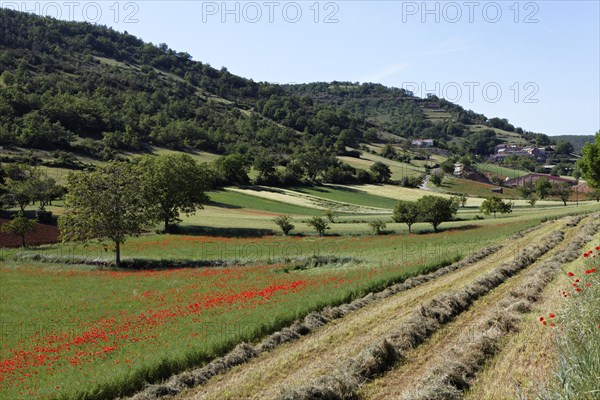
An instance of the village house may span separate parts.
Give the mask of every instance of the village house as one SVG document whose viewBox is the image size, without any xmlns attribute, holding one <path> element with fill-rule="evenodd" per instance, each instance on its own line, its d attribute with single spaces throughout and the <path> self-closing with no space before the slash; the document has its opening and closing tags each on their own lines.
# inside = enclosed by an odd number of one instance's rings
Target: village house
<svg viewBox="0 0 600 400">
<path fill-rule="evenodd" d="M 494 162 L 501 161 L 505 158 L 509 156 L 521 156 L 533 158 L 539 161 L 546 161 L 546 148 L 541 148 L 529 146 L 525 147 L 521 146 L 503 144 L 495 146 L 495 154 L 491 157 Z"/>
</svg>

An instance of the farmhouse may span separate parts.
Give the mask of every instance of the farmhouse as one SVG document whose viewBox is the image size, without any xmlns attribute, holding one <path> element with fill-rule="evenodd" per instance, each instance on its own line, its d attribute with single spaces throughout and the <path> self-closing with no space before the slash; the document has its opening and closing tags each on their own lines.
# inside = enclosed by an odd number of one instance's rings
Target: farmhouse
<svg viewBox="0 0 600 400">
<path fill-rule="evenodd" d="M 545 161 L 546 157 L 546 148 L 530 147 L 525 147 L 514 145 L 510 145 L 504 144 L 495 146 L 495 153 L 492 157 L 493 161 L 500 161 L 509 156 L 522 156 L 527 157 L 534 158 L 539 161 Z"/>
<path fill-rule="evenodd" d="M 433 139 L 419 139 L 417 140 L 413 140 L 412 143 L 413 146 L 422 147 L 432 147 L 434 146 L 434 142 Z"/>
<path fill-rule="evenodd" d="M 534 173 L 526 175 L 512 179 L 509 179 L 504 182 L 504 186 L 511 187 L 521 187 L 530 182 L 534 183 L 538 180 L 544 178 L 548 180 L 552 183 L 567 183 L 572 186 L 576 185 L 577 182 L 574 180 L 550 175 L 546 174 Z"/>
</svg>

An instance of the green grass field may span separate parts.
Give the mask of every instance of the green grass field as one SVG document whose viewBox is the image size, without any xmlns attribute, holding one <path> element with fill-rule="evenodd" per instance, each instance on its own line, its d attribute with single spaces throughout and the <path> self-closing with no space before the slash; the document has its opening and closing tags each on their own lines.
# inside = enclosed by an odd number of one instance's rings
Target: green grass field
<svg viewBox="0 0 600 400">
<path fill-rule="evenodd" d="M 290 258 L 313 254 L 352 257 L 352 262 L 302 270 L 287 270 L 284 264 L 259 263 L 245 267 L 184 269 L 132 272 L 100 270 L 93 267 L 8 260 L 0 270 L 3 288 L 0 319 L 14 329 L 4 335 L 2 354 L 3 363 L 1 388 L 4 398 L 50 398 L 113 397 L 140 387 L 144 381 L 155 381 L 192 365 L 201 364 L 221 354 L 243 340 L 252 340 L 281 327 L 302 315 L 329 304 L 337 304 L 421 272 L 434 268 L 455 257 L 467 254 L 538 222 L 537 218 L 522 218 L 509 223 L 497 221 L 434 234 L 410 235 L 315 237 L 302 238 L 268 237 L 262 239 L 220 238 L 168 235 L 157 235 L 129 240 L 129 246 L 137 246 L 147 257 L 166 258 L 216 258 L 219 251 L 228 259 L 239 259 L 237 252 L 243 251 L 245 259 L 263 259 L 277 247 Z M 19 296 L 12 292 L 19 287 Z"/>
<path fill-rule="evenodd" d="M 306 215 L 322 215 L 323 212 L 312 208 L 304 207 L 249 195 L 243 193 L 228 191 L 215 191 L 207 193 L 211 199 L 211 205 L 227 208 L 238 209 L 242 208 L 263 211 L 270 213 L 279 214 Z"/>
<path fill-rule="evenodd" d="M 333 186 L 326 185 L 328 186 L 322 186 L 306 188 L 296 188 L 292 190 L 335 201 L 370 207 L 392 209 L 396 206 L 398 202 L 392 199 L 380 196 L 369 194 L 349 187 Z"/>
<path fill-rule="evenodd" d="M 404 163 L 392 160 L 373 154 L 365 152 L 361 152 L 361 158 L 345 156 L 338 156 L 337 159 L 353 167 L 367 170 L 376 162 L 381 162 L 389 166 L 390 170 L 392 173 L 391 180 L 399 180 L 406 176 L 418 176 L 424 174 L 426 170 L 421 166 Z"/>
<path fill-rule="evenodd" d="M 483 198 L 493 196 L 498 196 L 504 198 L 509 198 L 516 199 L 520 197 L 516 189 L 508 188 L 503 188 L 503 194 L 494 193 L 490 190 L 498 186 L 494 185 L 455 177 L 456 176 L 446 176 L 443 183 L 439 188 L 430 183 L 427 185 L 434 190 L 439 191 L 444 193 L 457 194 L 463 193 L 470 197 L 479 197 Z"/>
<path fill-rule="evenodd" d="M 489 172 L 503 177 L 507 177 L 511 179 L 529 174 L 531 172 L 521 170 L 504 167 L 496 164 L 481 163 L 476 164 L 476 168 L 481 171 Z"/>
</svg>

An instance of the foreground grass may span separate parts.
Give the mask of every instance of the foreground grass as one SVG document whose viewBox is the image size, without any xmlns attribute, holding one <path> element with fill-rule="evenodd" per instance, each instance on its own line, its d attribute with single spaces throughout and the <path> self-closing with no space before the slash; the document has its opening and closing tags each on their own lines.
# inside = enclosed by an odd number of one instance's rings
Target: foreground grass
<svg viewBox="0 0 600 400">
<path fill-rule="evenodd" d="M 339 254 L 363 254 L 360 261 L 301 270 L 288 270 L 284 264 L 261 264 L 245 267 L 181 269 L 135 272 L 97 270 L 89 267 L 7 261 L 0 271 L 3 290 L 0 305 L 0 318 L 7 327 L 3 339 L 0 390 L 3 398 L 110 398 L 139 389 L 144 381 L 156 381 L 193 365 L 202 364 L 222 354 L 241 341 L 251 341 L 288 324 L 295 319 L 328 305 L 339 304 L 415 275 L 435 269 L 460 256 L 535 224 L 536 220 L 522 220 L 513 224 L 489 224 L 475 230 L 451 231 L 435 235 L 435 246 L 430 235 L 372 237 L 316 238 L 299 246 L 309 250 L 337 239 Z M 191 245 L 189 241 L 173 242 L 161 246 L 156 243 L 147 243 L 147 252 L 154 255 L 179 254 Z M 297 238 L 266 238 L 256 244 L 273 243 L 268 240 L 293 241 Z"/>
<path fill-rule="evenodd" d="M 595 385 L 598 390 L 598 334 L 596 326 L 600 323 L 597 319 L 598 304 L 587 301 L 592 294 L 591 290 L 580 295 L 572 285 L 575 279 L 585 280 L 578 275 L 585 276 L 590 284 L 591 275 L 586 275 L 583 258 L 581 257 L 562 266 L 562 270 L 542 293 L 540 300 L 524 318 L 518 333 L 511 335 L 502 345 L 502 351 L 492 359 L 483 371 L 479 374 L 473 387 L 465 393 L 465 400 L 516 399 L 587 399 L 598 398 L 597 394 L 588 397 L 584 395 L 587 389 L 577 390 Z M 595 376 L 588 373 L 581 374 L 580 366 L 595 365 Z M 585 246 L 584 250 L 595 247 L 600 241 L 600 237 L 596 234 L 597 239 Z M 567 272 L 575 272 L 578 276 L 570 277 Z M 594 368 L 585 368 L 589 372 L 593 372 Z M 588 315 L 583 320 L 581 314 Z"/>
<path fill-rule="evenodd" d="M 600 399 L 600 316 L 598 312 L 600 308 L 600 276 L 597 271 L 600 266 L 600 246 L 591 250 L 586 260 L 582 258 L 572 266 L 574 276 L 570 279 L 577 284 L 577 288 L 565 288 L 569 297 L 565 308 L 558 317 L 558 322 L 562 328 L 557 335 L 558 342 L 558 360 L 555 374 L 556 378 L 547 397 L 551 399 Z M 600 245 L 600 240 L 595 245 Z"/>
</svg>

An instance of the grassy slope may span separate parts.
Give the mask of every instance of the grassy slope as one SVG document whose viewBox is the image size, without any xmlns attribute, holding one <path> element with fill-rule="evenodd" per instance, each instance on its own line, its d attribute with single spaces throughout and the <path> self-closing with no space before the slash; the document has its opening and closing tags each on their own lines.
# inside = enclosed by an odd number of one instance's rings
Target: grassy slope
<svg viewBox="0 0 600 400">
<path fill-rule="evenodd" d="M 484 171 L 492 173 L 502 177 L 507 177 L 511 179 L 529 174 L 528 171 L 519 170 L 505 167 L 499 165 L 486 163 L 479 163 L 475 165 L 480 171 Z"/>
<path fill-rule="evenodd" d="M 456 194 L 463 193 L 470 197 L 478 197 L 483 198 L 491 196 L 498 196 L 504 198 L 509 198 L 514 199 L 519 198 L 519 194 L 515 189 L 509 188 L 504 188 L 502 194 L 493 193 L 490 189 L 498 187 L 494 185 L 460 178 L 453 176 L 446 176 L 441 187 L 436 187 L 430 183 L 428 185 L 431 189 L 445 193 Z"/>
<path fill-rule="evenodd" d="M 370 194 L 354 189 L 348 187 L 332 186 L 326 185 L 328 186 L 322 186 L 307 188 L 296 188 L 293 190 L 303 193 L 335 201 L 371 207 L 393 209 L 398 203 L 392 199 L 385 197 Z"/>
</svg>

